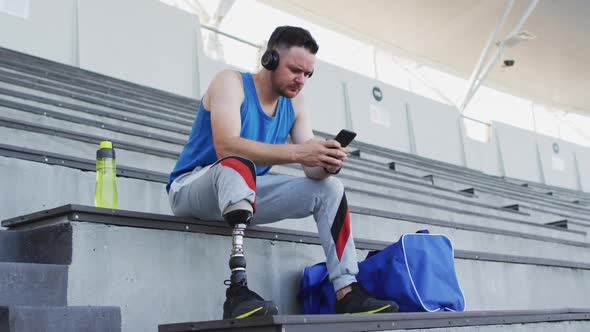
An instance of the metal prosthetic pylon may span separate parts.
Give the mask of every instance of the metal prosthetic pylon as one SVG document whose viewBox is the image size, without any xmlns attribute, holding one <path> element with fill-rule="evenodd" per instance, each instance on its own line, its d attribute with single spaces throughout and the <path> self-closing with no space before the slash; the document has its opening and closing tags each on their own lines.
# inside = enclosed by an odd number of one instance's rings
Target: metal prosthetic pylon
<svg viewBox="0 0 590 332">
<path fill-rule="evenodd" d="M 232 235 L 232 248 L 229 263 L 231 274 L 230 280 L 232 286 L 247 286 L 246 265 L 246 260 L 243 248 L 243 239 L 246 229 L 250 223 L 252 218 L 252 212 L 248 210 L 235 210 L 223 215 L 224 219 L 233 228 Z"/>
</svg>

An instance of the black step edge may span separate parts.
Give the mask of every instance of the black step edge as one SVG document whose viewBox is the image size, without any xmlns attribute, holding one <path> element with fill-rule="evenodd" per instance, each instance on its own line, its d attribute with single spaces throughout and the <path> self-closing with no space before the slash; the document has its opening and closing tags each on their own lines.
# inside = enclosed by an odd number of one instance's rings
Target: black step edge
<svg viewBox="0 0 590 332">
<path fill-rule="evenodd" d="M 0 262 L 36 263 L 41 264 L 58 264 L 67 265 L 71 264 L 72 258 L 72 229 L 71 224 L 56 224 L 37 229 L 22 231 L 12 230 L 2 231 L 1 237 L 3 240 L 0 244 Z"/>
<path fill-rule="evenodd" d="M 499 310 L 483 311 L 450 312 L 430 313 L 409 313 L 358 315 L 280 315 L 237 320 L 223 320 L 159 325 L 159 332 L 210 331 L 214 330 L 225 331 L 239 331 L 247 329 L 249 331 L 269 331 L 274 327 L 273 331 L 281 331 L 288 332 L 292 331 L 305 332 L 310 331 L 335 332 L 384 331 L 406 329 L 448 328 L 470 326 L 520 324 L 567 321 L 590 321 L 590 309 L 565 309 L 539 310 L 515 310 L 503 311 Z"/>
<path fill-rule="evenodd" d="M 29 306 L 0 306 L 0 331 L 7 332 L 75 332 L 121 332 L 121 311 L 119 307 L 111 306 L 47 306 L 43 307 Z M 18 329 L 13 329 L 15 324 L 17 324 Z"/>
</svg>

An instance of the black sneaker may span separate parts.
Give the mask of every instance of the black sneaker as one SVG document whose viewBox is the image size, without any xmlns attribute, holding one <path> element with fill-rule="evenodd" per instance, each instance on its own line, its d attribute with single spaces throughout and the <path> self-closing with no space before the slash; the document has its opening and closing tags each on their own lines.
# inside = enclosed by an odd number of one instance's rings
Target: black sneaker
<svg viewBox="0 0 590 332">
<path fill-rule="evenodd" d="M 224 304 L 223 315 L 223 319 L 239 319 L 249 317 L 273 315 L 278 314 L 278 307 L 271 301 L 266 301 L 261 297 L 246 286 L 241 286 L 231 285 L 226 291 L 226 300 Z"/>
<path fill-rule="evenodd" d="M 349 286 L 353 289 L 341 299 L 336 301 L 335 306 L 335 312 L 341 314 L 345 313 L 360 314 L 389 313 L 397 312 L 399 309 L 398 305 L 393 301 L 378 300 L 371 296 L 364 288 L 361 284 L 355 282 Z"/>
</svg>

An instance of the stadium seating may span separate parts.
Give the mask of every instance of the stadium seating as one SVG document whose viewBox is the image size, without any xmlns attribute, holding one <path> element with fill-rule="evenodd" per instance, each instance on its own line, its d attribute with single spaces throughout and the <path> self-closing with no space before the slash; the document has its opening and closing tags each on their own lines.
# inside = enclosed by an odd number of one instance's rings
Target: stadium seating
<svg viewBox="0 0 590 332">
<path fill-rule="evenodd" d="M 286 330 L 317 330 L 319 324 L 335 331 L 349 331 L 460 326 L 478 327 L 523 324 L 526 330 L 588 329 L 590 322 L 590 310 L 569 308 L 590 308 L 590 242 L 588 238 L 590 199 L 588 193 L 513 179 L 496 177 L 456 165 L 360 142 L 351 145 L 356 151 L 338 177 L 345 185 L 351 209 L 352 226 L 361 260 L 369 250 L 378 249 L 398 239 L 402 234 L 428 228 L 433 233 L 446 233 L 454 242 L 457 273 L 467 301 L 467 312 L 460 314 L 406 314 L 357 318 L 345 317 L 300 317 L 296 297 L 302 267 L 324 260 L 312 219 L 286 220 L 270 225 L 255 226 L 247 231 L 246 248 L 251 286 L 279 303 L 281 316 L 252 322 L 232 323 L 223 322 L 172 324 L 220 319 L 230 245 L 230 231 L 224 224 L 171 216 L 164 185 L 189 132 L 199 101 L 0 48 L 0 163 L 3 204 L 0 214 L 5 230 L 0 231 L 0 308 L 0 325 L 16 321 L 7 331 L 26 331 L 30 317 L 42 315 L 53 331 L 146 331 L 161 325 L 160 331 L 190 331 L 190 325 L 213 328 L 264 330 L 270 326 L 281 326 Z M 117 153 L 119 210 L 93 208 L 95 156 L 99 140 L 112 140 Z M 272 174 L 304 175 L 298 165 L 274 166 Z M 316 132 L 318 136 L 331 137 L 334 133 Z M 56 321 L 65 314 L 69 319 Z"/>
</svg>

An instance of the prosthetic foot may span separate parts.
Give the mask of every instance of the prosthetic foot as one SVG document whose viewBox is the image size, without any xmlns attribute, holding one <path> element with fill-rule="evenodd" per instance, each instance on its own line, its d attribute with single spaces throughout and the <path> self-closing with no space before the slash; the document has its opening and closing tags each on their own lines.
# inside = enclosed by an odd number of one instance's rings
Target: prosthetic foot
<svg viewBox="0 0 590 332">
<path fill-rule="evenodd" d="M 250 223 L 252 218 L 252 207 L 248 201 L 242 201 L 228 207 L 223 214 L 224 219 L 233 228 L 232 241 L 232 250 L 229 262 L 229 266 L 231 270 L 231 275 L 230 280 L 226 280 L 226 285 L 229 286 L 226 292 L 226 300 L 224 304 L 223 319 L 238 319 L 256 316 L 274 315 L 278 313 L 278 307 L 271 301 L 266 301 L 261 297 L 247 287 L 246 262 L 243 250 L 243 238 L 245 230 Z"/>
</svg>

